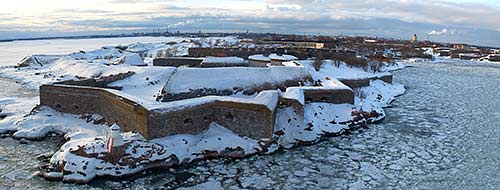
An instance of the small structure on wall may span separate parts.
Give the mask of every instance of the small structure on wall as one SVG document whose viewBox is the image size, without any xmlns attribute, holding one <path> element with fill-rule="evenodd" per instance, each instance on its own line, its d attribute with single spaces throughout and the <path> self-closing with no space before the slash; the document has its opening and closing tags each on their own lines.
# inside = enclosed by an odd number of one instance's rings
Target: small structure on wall
<svg viewBox="0 0 500 190">
<path fill-rule="evenodd" d="M 259 67 L 265 67 L 269 65 L 278 66 L 283 66 L 283 62 L 287 62 L 295 60 L 299 59 L 298 58 L 292 55 L 271 53 L 273 54 L 266 55 L 260 54 L 252 55 L 248 57 L 249 63 L 250 66 Z"/>
</svg>

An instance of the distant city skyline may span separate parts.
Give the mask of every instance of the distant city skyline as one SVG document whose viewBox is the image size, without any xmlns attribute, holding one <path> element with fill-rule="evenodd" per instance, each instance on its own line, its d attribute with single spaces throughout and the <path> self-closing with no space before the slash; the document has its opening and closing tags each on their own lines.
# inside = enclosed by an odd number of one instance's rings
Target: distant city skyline
<svg viewBox="0 0 500 190">
<path fill-rule="evenodd" d="M 5 0 L 0 8 L 0 39 L 103 34 L 113 34 L 137 32 L 150 32 L 159 28 L 172 31 L 195 32 L 201 29 L 204 32 L 243 32 L 247 30 L 254 32 L 265 32 L 334 35 L 358 35 L 410 39 L 413 34 L 417 34 L 419 38 L 451 43 L 460 42 L 493 46 L 500 46 L 500 1 L 490 0 L 422 0 L 418 1 L 404 0 L 357 1 L 347 0 L 293 0 L 289 1 L 279 0 L 204 0 L 185 1 L 177 0 L 164 1 L 156 0 L 76 0 L 72 1 L 56 0 L 39 1 L 35 0 Z"/>
</svg>

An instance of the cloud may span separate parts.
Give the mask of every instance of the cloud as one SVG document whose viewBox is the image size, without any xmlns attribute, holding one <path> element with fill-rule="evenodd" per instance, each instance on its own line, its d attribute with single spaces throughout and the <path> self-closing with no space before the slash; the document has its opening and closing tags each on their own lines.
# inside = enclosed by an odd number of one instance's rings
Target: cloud
<svg viewBox="0 0 500 190">
<path fill-rule="evenodd" d="M 105 10 L 91 9 L 81 9 L 73 8 L 70 8 L 66 9 L 57 9 L 52 12 L 61 13 L 72 13 L 72 14 L 76 13 L 83 14 L 81 13 L 88 14 L 95 14 L 108 13 L 112 13 L 112 11 Z"/>
<path fill-rule="evenodd" d="M 297 11 L 302 9 L 302 6 L 301 6 L 297 4 L 267 4 L 266 6 L 268 11 Z"/>
<path fill-rule="evenodd" d="M 428 33 L 428 35 L 440 35 L 448 33 L 448 30 L 445 28 L 440 31 L 438 31 L 434 30 Z"/>
<path fill-rule="evenodd" d="M 268 0 L 272 3 L 288 3 L 300 5 L 302 7 L 301 11 L 306 12 L 312 12 L 316 14 L 344 15 L 358 18 L 363 17 L 391 18 L 398 19 L 408 22 L 422 22 L 445 25 L 455 25 L 495 29 L 500 27 L 500 21 L 497 16 L 500 15 L 500 6 L 477 2 L 460 2 L 432 0 L 421 0 L 417 1 L 401 0 L 368 0 L 364 1 L 356 0 Z"/>
<path fill-rule="evenodd" d="M 107 0 L 99 6 L 60 6 L 42 14 L 27 12 L 13 15 L 0 13 L 0 32 L 11 32 L 15 37 L 15 31 L 31 31 L 34 35 L 38 35 L 44 31 L 49 31 L 53 34 L 82 33 L 89 34 L 119 32 L 142 32 L 160 28 L 185 31 L 235 31 L 272 32 L 307 34 L 339 34 L 376 36 L 409 39 L 411 35 L 416 34 L 420 36 L 432 35 L 434 40 L 448 41 L 452 42 L 457 39 L 473 42 L 486 42 L 500 44 L 499 36 L 500 22 L 497 18 L 500 13 L 500 7 L 477 3 L 458 3 L 449 1 L 431 0 L 410 1 L 406 0 L 252 0 L 189 1 L 173 0 L 166 1 L 158 0 Z"/>
<path fill-rule="evenodd" d="M 176 22 L 177 23 L 169 24 L 168 23 L 167 28 L 177 28 L 183 26 L 192 24 L 198 21 L 198 22 L 203 20 L 201 19 L 188 19 L 188 20 Z"/>
</svg>

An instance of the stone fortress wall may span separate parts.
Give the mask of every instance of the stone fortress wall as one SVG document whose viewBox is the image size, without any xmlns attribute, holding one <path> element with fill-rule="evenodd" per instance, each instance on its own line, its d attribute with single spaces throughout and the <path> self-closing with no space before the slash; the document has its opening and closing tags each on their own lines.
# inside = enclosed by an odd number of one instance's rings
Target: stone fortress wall
<svg viewBox="0 0 500 190">
<path fill-rule="evenodd" d="M 121 126 L 123 131 L 129 131 L 138 132 L 148 139 L 149 135 L 147 128 L 148 124 L 147 117 L 149 110 L 137 104 L 133 101 L 117 95 L 103 88 L 71 85 L 52 84 L 54 85 L 44 85 L 40 86 L 40 104 L 54 109 L 61 112 L 75 114 L 83 114 L 87 113 L 92 114 L 99 114 L 104 117 L 108 123 L 116 123 Z"/>
<path fill-rule="evenodd" d="M 177 134 L 197 134 L 207 129 L 210 123 L 215 122 L 229 129 L 237 134 L 255 139 L 270 138 L 273 136 L 274 128 L 274 120 L 276 112 L 268 109 L 264 106 L 256 104 L 251 104 L 238 102 L 222 101 L 214 101 L 212 102 L 198 105 L 184 109 L 168 111 L 161 111 L 151 110 L 149 116 L 150 127 L 149 128 L 151 134 L 150 138 L 154 138 Z"/>
</svg>

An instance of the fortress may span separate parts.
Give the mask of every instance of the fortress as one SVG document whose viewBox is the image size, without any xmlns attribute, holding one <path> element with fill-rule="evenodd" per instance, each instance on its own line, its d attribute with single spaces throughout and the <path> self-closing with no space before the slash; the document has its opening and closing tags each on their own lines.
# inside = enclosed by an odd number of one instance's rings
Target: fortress
<svg viewBox="0 0 500 190">
<path fill-rule="evenodd" d="M 313 81 L 311 75 L 302 67 L 287 67 L 283 66 L 261 67 L 245 67 L 237 66 L 201 68 L 197 67 L 204 59 L 192 58 L 183 63 L 184 58 L 173 58 L 176 66 L 189 65 L 194 67 L 178 67 L 168 76 L 166 81 L 161 81 L 163 85 L 156 95 L 156 101 L 143 99 L 122 91 L 120 86 L 114 86 L 108 85 L 113 82 L 125 79 L 135 74 L 131 72 L 94 79 L 73 80 L 40 86 L 40 104 L 62 112 L 76 114 L 100 114 L 108 124 L 116 123 L 121 126 L 122 131 L 131 131 L 139 133 L 149 140 L 170 135 L 181 134 L 197 134 L 207 129 L 210 123 L 215 122 L 231 130 L 237 134 L 255 139 L 268 139 L 273 136 L 277 111 L 282 108 L 291 107 L 303 115 L 304 104 L 312 102 L 326 102 L 336 104 L 354 104 L 354 94 L 352 88 L 357 88 L 368 85 L 371 78 L 356 80 L 342 80 L 330 79 L 326 81 Z M 379 78 L 387 82 L 392 82 L 392 75 Z M 154 60 L 155 65 L 160 66 L 160 61 Z M 201 49 L 190 50 L 190 54 Z M 202 81 L 194 80 L 196 77 Z"/>
</svg>

